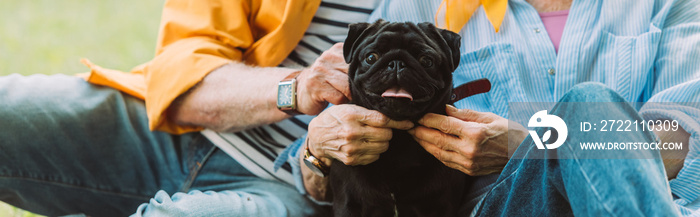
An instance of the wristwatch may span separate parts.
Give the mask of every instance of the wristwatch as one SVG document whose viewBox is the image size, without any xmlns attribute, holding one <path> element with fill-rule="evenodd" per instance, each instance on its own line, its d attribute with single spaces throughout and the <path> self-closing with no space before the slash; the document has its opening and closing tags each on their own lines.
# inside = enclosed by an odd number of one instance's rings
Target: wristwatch
<svg viewBox="0 0 700 217">
<path fill-rule="evenodd" d="M 324 163 L 314 156 L 313 156 L 309 150 L 308 145 L 308 141 L 307 139 L 307 144 L 304 153 L 304 162 L 307 167 L 313 172 L 319 176 L 322 177 L 326 177 L 329 173 L 330 172 L 328 167 Z"/>
<path fill-rule="evenodd" d="M 288 75 L 288 76 L 278 83 L 277 96 L 277 108 L 282 111 L 290 115 L 297 115 L 302 113 L 297 111 L 297 107 L 296 92 L 297 82 L 296 78 L 302 71 L 297 71 Z"/>
</svg>

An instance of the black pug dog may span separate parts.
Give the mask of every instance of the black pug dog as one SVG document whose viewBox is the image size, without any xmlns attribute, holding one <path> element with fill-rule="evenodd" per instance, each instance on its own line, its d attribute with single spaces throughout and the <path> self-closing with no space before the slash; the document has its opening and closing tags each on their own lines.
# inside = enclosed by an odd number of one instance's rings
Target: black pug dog
<svg viewBox="0 0 700 217">
<path fill-rule="evenodd" d="M 380 20 L 374 23 L 358 23 L 349 25 L 349 33 L 343 48 L 345 60 L 350 64 L 349 75 L 352 103 L 370 109 L 379 111 L 394 120 L 410 120 L 415 122 L 427 113 L 445 114 L 446 104 L 450 103 L 452 92 L 452 73 L 459 64 L 460 36 L 450 31 L 439 29 L 429 23 L 392 23 Z M 348 166 L 338 161 L 333 162 L 330 175 L 330 184 L 334 200 L 333 208 L 335 216 L 455 216 L 462 200 L 468 175 L 446 166 L 422 148 L 405 130 L 394 130 L 389 149 L 376 161 L 366 166 Z"/>
</svg>

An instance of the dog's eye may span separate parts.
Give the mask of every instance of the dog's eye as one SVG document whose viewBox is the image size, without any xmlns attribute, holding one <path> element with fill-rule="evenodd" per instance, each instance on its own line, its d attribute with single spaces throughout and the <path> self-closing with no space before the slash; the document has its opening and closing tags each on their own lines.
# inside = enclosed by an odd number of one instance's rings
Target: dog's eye
<svg viewBox="0 0 700 217">
<path fill-rule="evenodd" d="M 422 66 L 428 68 L 428 67 L 432 67 L 433 66 L 433 62 L 431 58 L 427 56 L 423 56 L 421 57 L 420 57 L 419 61 Z"/>
<path fill-rule="evenodd" d="M 374 53 L 370 53 L 366 58 L 366 60 L 365 58 L 366 63 L 370 64 L 374 64 L 378 59 L 378 54 Z"/>
</svg>

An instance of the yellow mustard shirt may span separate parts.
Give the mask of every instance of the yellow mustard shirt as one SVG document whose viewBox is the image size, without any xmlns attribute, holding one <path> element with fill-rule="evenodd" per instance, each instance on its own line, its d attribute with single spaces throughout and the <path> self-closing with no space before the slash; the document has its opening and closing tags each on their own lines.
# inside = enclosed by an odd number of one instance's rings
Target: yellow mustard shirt
<svg viewBox="0 0 700 217">
<path fill-rule="evenodd" d="M 151 130 L 156 130 L 179 134 L 200 130 L 201 128 L 177 125 L 166 118 L 166 110 L 175 99 L 199 82 L 211 71 L 225 64 L 233 62 L 243 62 L 250 65 L 263 66 L 276 66 L 284 60 L 301 39 L 322 0 L 168 0 L 165 4 L 161 21 L 155 57 L 151 61 L 136 67 L 129 73 L 103 68 L 83 60 L 86 65 L 91 68 L 91 72 L 84 76 L 88 82 L 111 87 L 144 100 Z"/>
</svg>

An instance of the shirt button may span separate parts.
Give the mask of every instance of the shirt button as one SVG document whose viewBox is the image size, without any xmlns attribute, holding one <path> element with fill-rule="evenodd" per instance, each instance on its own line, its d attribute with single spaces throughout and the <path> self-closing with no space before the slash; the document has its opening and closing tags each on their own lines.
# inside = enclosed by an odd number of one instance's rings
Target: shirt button
<svg viewBox="0 0 700 217">
<path fill-rule="evenodd" d="M 555 70 L 556 69 L 552 68 L 548 70 L 548 72 L 547 70 L 548 74 L 553 75 L 555 75 Z"/>
<path fill-rule="evenodd" d="M 532 30 L 536 33 L 540 33 L 540 29 L 539 28 L 535 28 Z"/>
</svg>

